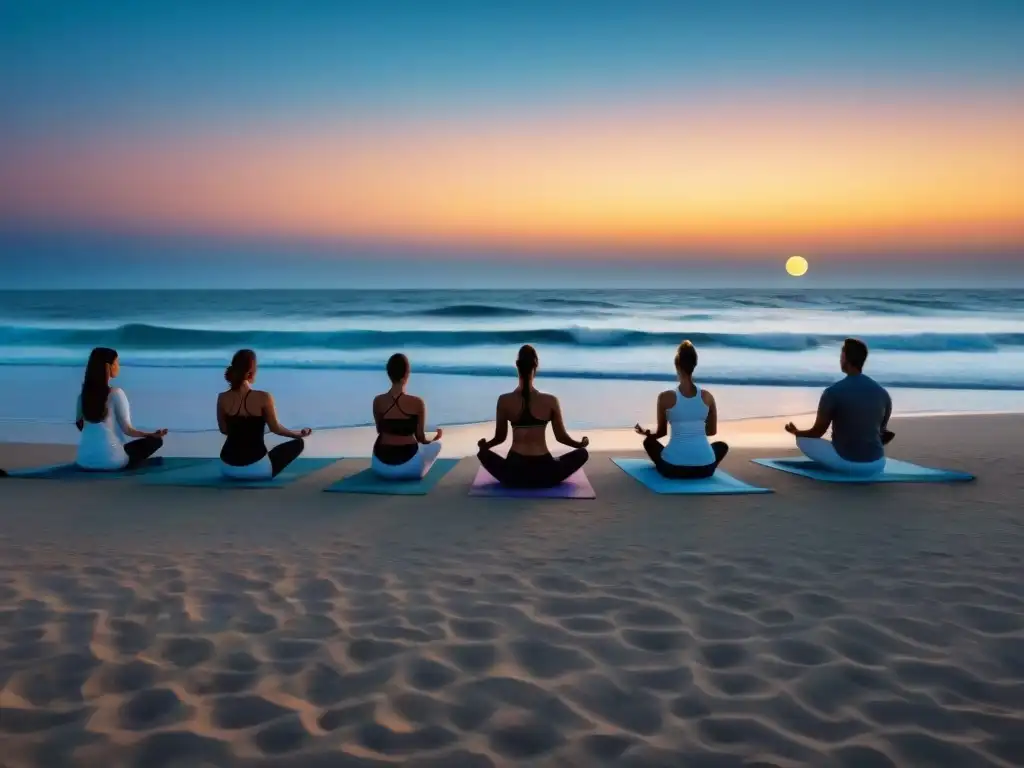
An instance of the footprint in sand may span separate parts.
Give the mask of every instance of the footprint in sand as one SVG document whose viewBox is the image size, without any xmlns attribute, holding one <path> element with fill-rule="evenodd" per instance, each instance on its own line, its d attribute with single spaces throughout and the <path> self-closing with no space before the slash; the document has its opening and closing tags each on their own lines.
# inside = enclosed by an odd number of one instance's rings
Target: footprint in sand
<svg viewBox="0 0 1024 768">
<path fill-rule="evenodd" d="M 662 712 L 660 702 L 656 697 L 645 691 L 637 689 L 627 690 L 621 688 L 604 676 L 594 674 L 565 689 L 566 696 L 586 710 L 627 731 L 649 736 L 662 728 Z"/>
<path fill-rule="evenodd" d="M 425 694 L 412 692 L 401 692 L 390 699 L 391 708 L 409 722 L 419 724 L 429 724 L 436 723 L 444 719 L 446 708 L 439 700 Z"/>
<path fill-rule="evenodd" d="M 323 713 L 318 719 L 317 724 L 323 730 L 329 732 L 366 723 L 374 718 L 376 707 L 375 702 L 365 702 L 357 704 L 330 709 Z"/>
<path fill-rule="evenodd" d="M 636 743 L 636 739 L 627 736 L 616 734 L 592 734 L 584 737 L 581 743 L 583 751 L 590 755 L 596 760 L 602 762 L 608 762 L 617 760 L 629 748 Z"/>
<path fill-rule="evenodd" d="M 419 729 L 408 731 L 395 731 L 380 723 L 369 723 L 357 729 L 356 739 L 364 748 L 390 756 L 408 755 L 416 752 L 437 750 L 453 744 L 458 738 L 454 733 L 438 725 L 432 725 Z"/>
<path fill-rule="evenodd" d="M 412 661 L 406 669 L 406 678 L 413 687 L 420 690 L 433 691 L 444 687 L 452 683 L 457 677 L 457 672 L 439 662 L 429 659 L 420 658 Z"/>
<path fill-rule="evenodd" d="M 185 681 L 186 690 L 194 694 L 204 696 L 242 693 L 254 687 L 260 679 L 255 672 L 239 672 L 199 670 L 196 674 Z"/>
<path fill-rule="evenodd" d="M 699 653 L 709 667 L 715 670 L 729 669 L 743 664 L 749 657 L 749 653 L 743 645 L 736 643 L 710 643 L 699 646 Z"/>
<path fill-rule="evenodd" d="M 488 640 L 497 637 L 501 630 L 500 625 L 494 621 L 483 620 L 450 619 L 448 623 L 454 635 L 462 639 L 471 640 Z"/>
<path fill-rule="evenodd" d="M 194 637 L 178 637 L 163 641 L 159 653 L 161 659 L 181 668 L 188 668 L 201 664 L 213 657 L 215 651 L 214 644 L 209 639 Z"/>
<path fill-rule="evenodd" d="M 129 764 L 148 767 L 187 765 L 193 766 L 208 765 L 229 765 L 233 760 L 229 745 L 220 739 L 204 737 L 188 731 L 154 733 L 143 738 L 134 748 L 134 758 Z"/>
<path fill-rule="evenodd" d="M 534 586 L 543 591 L 548 592 L 570 594 L 580 594 L 586 592 L 589 588 L 583 581 L 571 576 L 561 574 L 559 575 L 546 575 L 537 577 L 533 581 Z"/>
<path fill-rule="evenodd" d="M 137 622 L 124 619 L 112 619 L 109 626 L 113 636 L 112 640 L 114 648 L 121 654 L 132 655 L 139 653 L 149 647 L 153 640 L 153 633 Z"/>
<path fill-rule="evenodd" d="M 295 714 L 277 722 L 273 723 L 258 731 L 254 738 L 255 745 L 263 753 L 269 755 L 278 755 L 300 749 L 311 739 L 311 735 L 302 723 L 299 716 Z"/>
<path fill-rule="evenodd" d="M 570 631 L 582 634 L 600 634 L 612 632 L 616 629 L 615 625 L 611 622 L 607 620 L 594 617 L 570 617 L 559 620 L 562 627 Z"/>
<path fill-rule="evenodd" d="M 224 696 L 214 699 L 211 714 L 211 720 L 215 727 L 230 730 L 249 728 L 292 714 L 293 710 L 278 705 L 260 696 L 250 695 Z"/>
<path fill-rule="evenodd" d="M 333 705 L 346 700 L 357 699 L 369 695 L 383 686 L 393 677 L 395 669 L 394 664 L 389 662 L 358 672 L 347 674 L 342 674 L 326 664 L 317 664 L 302 673 L 299 683 L 301 695 L 315 705 L 320 707 Z"/>
<path fill-rule="evenodd" d="M 491 732 L 489 741 L 492 749 L 500 755 L 513 760 L 523 760 L 536 758 L 555 749 L 566 741 L 560 732 L 548 723 L 532 718 L 525 723 L 503 726 L 495 729 Z"/>
<path fill-rule="evenodd" d="M 693 675 L 689 665 L 680 667 L 634 670 L 626 670 L 621 673 L 624 679 L 633 687 L 657 691 L 672 692 L 681 690 L 692 683 Z"/>
<path fill-rule="evenodd" d="M 672 627 L 681 625 L 680 619 L 673 614 L 659 608 L 648 606 L 644 606 L 621 611 L 618 615 L 620 625 L 635 627 Z"/>
<path fill-rule="evenodd" d="M 557 677 L 577 671 L 591 669 L 595 663 L 575 649 L 563 647 L 539 640 L 524 640 L 510 642 L 509 649 L 519 665 L 535 678 L 548 679 Z"/>
<path fill-rule="evenodd" d="M 824 664 L 834 656 L 822 645 L 795 638 L 787 638 L 774 641 L 770 646 L 771 650 L 777 657 L 790 664 L 805 666 L 815 666 Z"/>
<path fill-rule="evenodd" d="M 27 734 L 48 731 L 70 725 L 84 723 L 94 710 L 90 707 L 82 707 L 74 710 L 60 711 L 14 708 L 0 706 L 0 733 L 11 734 Z"/>
<path fill-rule="evenodd" d="M 628 644 L 636 648 L 654 653 L 667 653 L 688 647 L 691 643 L 691 637 L 683 632 L 667 631 L 639 630 L 624 630 L 622 634 L 623 640 Z"/>
<path fill-rule="evenodd" d="M 137 691 L 150 687 L 156 679 L 159 669 L 157 665 L 136 659 L 123 664 L 111 663 L 101 665 L 87 684 L 87 689 L 91 690 L 95 689 L 99 694 L 119 694 Z"/>
<path fill-rule="evenodd" d="M 166 688 L 152 688 L 138 693 L 122 705 L 118 714 L 120 725 L 127 730 L 148 730 L 186 720 L 190 712 L 174 691 Z"/>
<path fill-rule="evenodd" d="M 348 649 L 348 655 L 354 661 L 360 664 L 367 664 L 393 657 L 405 651 L 407 647 L 405 645 L 393 642 L 363 638 L 350 643 Z"/>
</svg>

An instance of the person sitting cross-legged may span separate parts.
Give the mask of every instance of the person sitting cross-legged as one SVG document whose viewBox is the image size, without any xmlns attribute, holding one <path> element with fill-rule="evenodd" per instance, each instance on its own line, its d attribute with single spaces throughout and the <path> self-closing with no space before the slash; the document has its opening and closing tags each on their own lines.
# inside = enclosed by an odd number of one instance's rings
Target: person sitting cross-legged
<svg viewBox="0 0 1024 768">
<path fill-rule="evenodd" d="M 552 488 L 562 483 L 583 467 L 589 457 L 586 447 L 590 444 L 587 436 L 578 441 L 571 438 L 566 431 L 558 398 L 535 389 L 534 382 L 539 362 L 536 350 L 531 345 L 524 345 L 519 351 L 516 363 L 519 376 L 519 386 L 512 392 L 501 395 L 497 400 L 495 434 L 491 440 L 480 439 L 478 457 L 482 467 L 503 485 L 516 488 Z M 547 447 L 545 432 L 550 421 L 556 441 L 574 449 L 563 455 L 554 458 Z M 506 440 L 510 422 L 512 427 L 512 443 L 506 458 L 496 453 L 492 449 Z"/>
<path fill-rule="evenodd" d="M 408 358 L 403 354 L 395 354 L 388 360 L 386 368 L 391 384 L 389 391 L 378 395 L 374 398 L 372 408 L 378 435 L 373 448 L 371 470 L 380 477 L 391 480 L 420 480 L 427 474 L 441 451 L 443 430 L 439 428 L 431 440 L 425 436 L 426 405 L 422 398 L 411 395 L 406 392 L 411 370 Z"/>
<path fill-rule="evenodd" d="M 638 423 L 634 428 L 637 433 L 646 436 L 642 444 L 660 475 L 671 479 L 698 479 L 711 477 L 728 452 L 728 445 L 722 441 L 709 442 L 708 438 L 717 434 L 717 406 L 712 393 L 694 384 L 693 375 L 698 359 L 697 353 L 691 342 L 685 341 L 679 345 L 675 358 L 675 368 L 679 383 L 678 388 L 660 393 L 657 402 L 657 431 L 645 430 Z M 658 441 L 669 433 L 669 427 L 672 431 L 668 444 L 664 446 Z"/>
<path fill-rule="evenodd" d="M 886 460 L 884 448 L 896 435 L 887 429 L 892 409 L 891 397 L 885 389 L 862 372 L 869 352 L 864 341 L 850 338 L 844 342 L 840 358 L 840 367 L 846 377 L 825 389 L 821 397 L 814 425 L 810 429 L 800 430 L 791 421 L 784 429 L 796 437 L 797 446 L 806 457 L 832 471 L 855 475 L 874 475 L 884 471 Z M 832 441 L 827 440 L 823 437 L 831 425 Z"/>
</svg>

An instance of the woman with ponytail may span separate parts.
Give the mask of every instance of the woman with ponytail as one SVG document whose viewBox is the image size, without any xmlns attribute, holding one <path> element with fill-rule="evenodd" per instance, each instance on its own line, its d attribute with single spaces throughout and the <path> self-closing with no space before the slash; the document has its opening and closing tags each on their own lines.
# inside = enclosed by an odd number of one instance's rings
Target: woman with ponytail
<svg viewBox="0 0 1024 768">
<path fill-rule="evenodd" d="M 93 349 L 89 357 L 77 406 L 76 426 L 81 433 L 76 458 L 76 465 L 87 471 L 112 471 L 134 468 L 142 464 L 162 446 L 167 429 L 145 432 L 135 429 L 131 424 L 129 402 L 122 389 L 110 387 L 110 381 L 118 376 L 120 369 L 117 351 L 101 347 Z M 137 438 L 130 442 L 125 442 L 125 437 Z"/>
<path fill-rule="evenodd" d="M 520 488 L 551 488 L 563 482 L 584 466 L 589 457 L 586 448 L 589 443 L 587 436 L 578 441 L 570 437 L 565 429 L 559 400 L 553 395 L 540 392 L 533 387 L 539 361 L 536 351 L 531 345 L 524 345 L 519 351 L 516 363 L 520 383 L 513 392 L 501 395 L 497 400 L 495 436 L 490 440 L 480 439 L 478 457 L 481 465 L 503 485 Z M 545 437 L 547 422 L 551 423 L 556 441 L 572 448 L 570 452 L 556 458 L 548 450 Z M 491 449 L 507 440 L 509 423 L 512 427 L 512 444 L 506 458 L 497 454 Z"/>
<path fill-rule="evenodd" d="M 657 402 L 657 430 L 653 432 L 636 424 L 634 430 L 644 437 L 643 445 L 660 475 L 672 479 L 698 479 L 711 477 L 728 452 L 728 444 L 718 441 L 711 443 L 708 438 L 717 434 L 717 405 L 712 394 L 694 383 L 693 374 L 697 364 L 697 352 L 690 341 L 683 341 L 679 346 L 674 360 L 678 383 L 677 388 L 660 393 Z M 668 444 L 663 446 L 659 440 L 669 434 L 669 426 L 672 430 Z"/>
<path fill-rule="evenodd" d="M 230 478 L 250 480 L 255 479 L 270 479 L 276 476 L 304 451 L 304 438 L 312 432 L 307 428 L 297 432 L 286 428 L 278 421 L 274 400 L 270 393 L 252 389 L 257 369 L 256 354 L 251 350 L 243 349 L 236 352 L 224 375 L 230 389 L 218 395 L 217 416 L 220 432 L 227 436 L 220 455 L 222 475 Z M 270 432 L 290 439 L 268 451 L 264 441 L 264 433 L 269 426 Z"/>
</svg>

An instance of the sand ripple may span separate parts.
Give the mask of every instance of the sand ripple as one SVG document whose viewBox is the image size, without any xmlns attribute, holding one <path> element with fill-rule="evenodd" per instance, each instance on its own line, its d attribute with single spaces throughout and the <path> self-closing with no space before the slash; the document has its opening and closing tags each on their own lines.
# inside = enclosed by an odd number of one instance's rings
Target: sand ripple
<svg viewBox="0 0 1024 768">
<path fill-rule="evenodd" d="M 219 550 L 150 558 L 80 554 L 66 564 L 39 556 L 0 568 L 0 730 L 4 765 L 419 766 L 482 768 L 507 765 L 580 766 L 1012 766 L 1024 764 L 1024 592 L 1003 569 L 982 562 L 850 563 L 808 552 L 772 561 L 755 555 L 606 548 L 592 558 L 425 554 L 416 548 L 383 564 L 353 548 L 272 553 Z"/>
</svg>

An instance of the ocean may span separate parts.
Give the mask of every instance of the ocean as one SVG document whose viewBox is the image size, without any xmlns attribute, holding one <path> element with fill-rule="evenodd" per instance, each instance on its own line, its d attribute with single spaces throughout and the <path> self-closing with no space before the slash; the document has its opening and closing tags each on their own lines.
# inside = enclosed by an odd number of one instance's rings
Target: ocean
<svg viewBox="0 0 1024 768">
<path fill-rule="evenodd" d="M 432 412 L 449 422 L 491 417 L 494 395 L 510 387 L 517 347 L 530 342 L 540 351 L 541 375 L 553 391 L 578 391 L 590 410 L 576 420 L 591 424 L 613 418 L 607 400 L 655 391 L 674 378 L 672 356 L 679 341 L 690 339 L 699 351 L 698 379 L 707 385 L 815 391 L 838 378 L 839 347 L 847 335 L 865 339 L 871 350 L 867 371 L 887 387 L 950 392 L 941 402 L 955 402 L 959 391 L 977 407 L 1003 393 L 1024 391 L 1024 292 L 1017 290 L 484 290 L 0 291 L 0 381 L 5 393 L 0 419 L 62 419 L 90 348 L 99 345 L 117 348 L 125 371 L 121 382 L 135 381 L 145 397 L 169 396 L 179 424 L 163 424 L 197 429 L 208 420 L 209 402 L 197 410 L 177 400 L 221 387 L 220 373 L 236 349 L 249 346 L 258 352 L 262 385 L 272 380 L 300 400 L 285 409 L 297 423 L 338 426 L 367 422 L 365 395 L 384 388 L 383 365 L 389 355 L 400 350 L 410 357 L 415 377 L 433 393 Z M 742 415 L 771 415 L 780 408 L 765 404 L 761 412 Z"/>
</svg>

